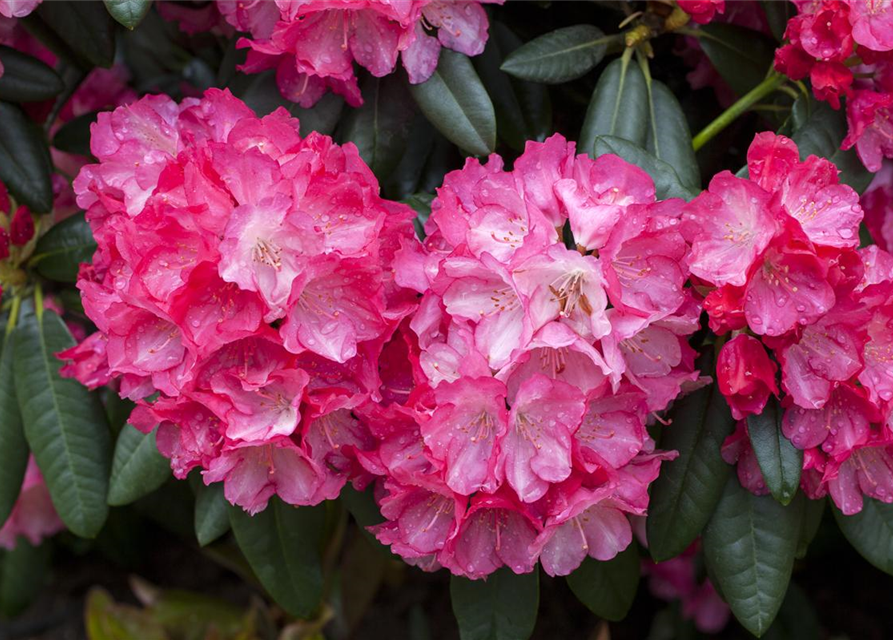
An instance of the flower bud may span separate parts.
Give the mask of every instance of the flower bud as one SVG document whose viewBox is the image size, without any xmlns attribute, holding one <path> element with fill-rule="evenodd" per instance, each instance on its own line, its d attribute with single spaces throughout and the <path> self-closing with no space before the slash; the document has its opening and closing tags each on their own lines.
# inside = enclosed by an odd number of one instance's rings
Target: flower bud
<svg viewBox="0 0 893 640">
<path fill-rule="evenodd" d="M 3 260 L 9 257 L 10 253 L 9 245 L 10 241 L 9 234 L 4 228 L 0 227 L 0 260 Z"/>
<path fill-rule="evenodd" d="M 10 238 L 13 244 L 17 246 L 25 245 L 34 236 L 35 230 L 33 219 L 29 210 L 26 206 L 23 205 L 18 207 L 12 219 L 10 226 Z"/>
<path fill-rule="evenodd" d="M 739 420 L 761 413 L 768 400 L 770 393 L 779 394 L 775 377 L 777 365 L 771 361 L 765 349 L 760 341 L 748 335 L 739 335 L 725 344 L 719 354 L 717 365 L 717 376 L 719 388 L 729 404 L 733 417 Z"/>
</svg>

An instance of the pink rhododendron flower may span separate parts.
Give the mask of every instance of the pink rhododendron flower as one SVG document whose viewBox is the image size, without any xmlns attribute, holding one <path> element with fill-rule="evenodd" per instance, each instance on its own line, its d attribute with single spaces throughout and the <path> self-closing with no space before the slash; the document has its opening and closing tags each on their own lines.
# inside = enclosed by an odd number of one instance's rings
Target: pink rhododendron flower
<svg viewBox="0 0 893 640">
<path fill-rule="evenodd" d="M 888 252 L 893 248 L 893 163 L 885 162 L 867 190 L 862 194 L 860 202 L 865 214 L 865 223 L 875 244 L 880 248 Z"/>
<path fill-rule="evenodd" d="M 19 537 L 23 537 L 30 544 L 36 546 L 44 539 L 57 533 L 65 528 L 58 516 L 52 503 L 48 489 L 33 457 L 30 457 L 19 496 L 7 520 L 0 528 L 0 548 L 11 550 L 16 547 Z"/>
<path fill-rule="evenodd" d="M 740 421 L 750 415 L 760 414 L 768 401 L 770 394 L 779 394 L 775 378 L 777 367 L 771 360 L 759 340 L 747 335 L 739 335 L 723 345 L 717 361 L 717 381 L 720 391 L 726 397 L 734 417 Z"/>
<path fill-rule="evenodd" d="M 28 15 L 40 4 L 41 0 L 0 0 L 0 16 L 8 18 L 22 18 Z"/>
<path fill-rule="evenodd" d="M 376 180 L 352 144 L 341 147 L 317 133 L 301 139 L 297 123 L 283 109 L 260 119 L 227 91 L 209 90 L 203 97 L 176 103 L 165 96 L 150 96 L 109 113 L 100 113 L 93 127 L 92 152 L 100 162 L 85 166 L 73 184 L 99 246 L 91 266 L 83 266 L 79 280 L 85 311 L 100 331 L 59 356 L 71 362 L 61 370 L 93 388 L 112 380 L 121 394 L 139 404 L 130 422 L 147 432 L 158 425 L 157 443 L 179 478 L 198 466 L 207 483 L 223 481 L 227 499 L 253 513 L 263 509 L 273 494 L 291 504 L 305 505 L 336 497 L 348 479 L 363 485 L 368 475 L 356 457 L 373 449 L 368 407 L 381 399 L 378 361 L 387 340 L 415 305 L 415 295 L 397 286 L 390 274 L 395 247 L 414 239 L 409 208 L 381 200 Z"/>
<path fill-rule="evenodd" d="M 677 0 L 678 6 L 684 11 L 689 14 L 694 22 L 701 24 L 708 24 L 713 18 L 717 12 L 721 14 L 725 12 L 725 0 Z"/>
</svg>

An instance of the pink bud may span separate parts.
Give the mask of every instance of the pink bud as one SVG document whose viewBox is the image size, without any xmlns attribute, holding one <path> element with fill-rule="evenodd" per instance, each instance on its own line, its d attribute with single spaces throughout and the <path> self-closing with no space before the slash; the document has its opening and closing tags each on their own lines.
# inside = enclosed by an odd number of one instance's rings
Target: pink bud
<svg viewBox="0 0 893 640">
<path fill-rule="evenodd" d="M 10 229 L 10 237 L 13 244 L 19 246 L 26 244 L 34 236 L 35 230 L 33 219 L 29 210 L 26 206 L 23 205 L 18 207 L 11 222 Z"/>
</svg>

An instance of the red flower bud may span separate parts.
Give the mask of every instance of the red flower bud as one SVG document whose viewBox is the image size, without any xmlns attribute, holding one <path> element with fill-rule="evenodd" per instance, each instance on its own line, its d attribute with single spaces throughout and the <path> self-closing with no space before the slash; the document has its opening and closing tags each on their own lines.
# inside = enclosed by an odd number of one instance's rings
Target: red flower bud
<svg viewBox="0 0 893 640">
<path fill-rule="evenodd" d="M 22 205 L 17 208 L 10 225 L 10 236 L 11 240 L 14 245 L 21 246 L 27 243 L 34 236 L 35 230 L 33 219 L 29 210 L 26 206 Z"/>
<path fill-rule="evenodd" d="M 3 260 L 9 257 L 10 254 L 9 243 L 10 245 L 9 234 L 4 228 L 0 227 L 0 260 Z"/>
<path fill-rule="evenodd" d="M 719 355 L 717 365 L 717 380 L 720 391 L 725 396 L 734 417 L 739 420 L 761 413 L 768 400 L 770 393 L 779 394 L 775 377 L 777 365 L 771 361 L 760 341 L 748 335 L 740 335 L 723 345 Z"/>
</svg>

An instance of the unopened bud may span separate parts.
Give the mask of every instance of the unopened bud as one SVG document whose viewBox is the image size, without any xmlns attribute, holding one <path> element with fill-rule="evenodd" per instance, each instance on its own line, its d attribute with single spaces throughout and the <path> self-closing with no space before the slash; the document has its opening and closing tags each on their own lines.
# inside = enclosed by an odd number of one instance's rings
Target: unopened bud
<svg viewBox="0 0 893 640">
<path fill-rule="evenodd" d="M 20 246 L 27 244 L 34 235 L 35 229 L 33 219 L 30 210 L 23 205 L 18 207 L 10 225 L 10 238 L 13 245 Z"/>
</svg>

